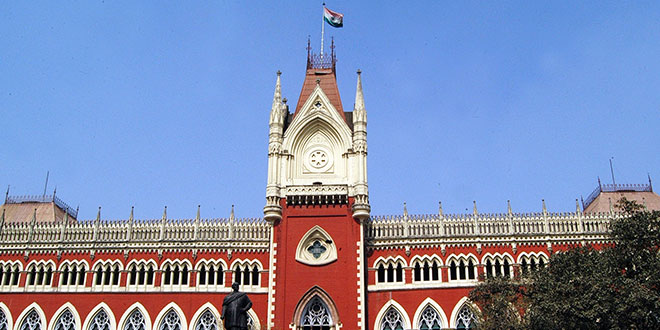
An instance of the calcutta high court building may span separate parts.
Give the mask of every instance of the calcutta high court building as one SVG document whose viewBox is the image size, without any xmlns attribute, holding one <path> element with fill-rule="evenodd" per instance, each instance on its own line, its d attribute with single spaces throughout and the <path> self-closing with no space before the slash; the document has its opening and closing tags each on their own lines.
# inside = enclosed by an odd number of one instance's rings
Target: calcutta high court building
<svg viewBox="0 0 660 330">
<path fill-rule="evenodd" d="M 651 183 L 636 185 L 601 185 L 571 212 L 550 213 L 542 202 L 537 213 L 517 213 L 483 214 L 475 210 L 467 214 L 444 214 L 441 205 L 435 214 L 413 215 L 406 212 L 392 216 L 374 216 L 369 203 L 367 160 L 367 113 L 359 70 L 353 108 L 345 109 L 337 88 L 334 52 L 321 56 L 308 52 L 306 73 L 297 103 L 289 105 L 281 93 L 281 77 L 278 71 L 269 122 L 268 169 L 263 217 L 251 219 L 224 218 L 200 219 L 172 220 L 165 211 L 160 220 L 138 220 L 131 217 L 122 221 L 93 220 L 77 220 L 77 212 L 56 196 L 5 196 L 0 223 L 0 330 L 185 330 L 222 330 L 221 305 L 233 282 L 238 282 L 242 291 L 247 292 L 254 305 L 248 313 L 250 329 L 332 330 L 465 329 L 474 328 L 476 320 L 467 295 L 486 276 L 513 276 L 548 265 L 550 254 L 575 246 L 607 244 L 608 222 L 619 215 L 613 205 L 622 195 L 655 209 L 660 208 L 660 196 L 654 193 Z"/>
</svg>

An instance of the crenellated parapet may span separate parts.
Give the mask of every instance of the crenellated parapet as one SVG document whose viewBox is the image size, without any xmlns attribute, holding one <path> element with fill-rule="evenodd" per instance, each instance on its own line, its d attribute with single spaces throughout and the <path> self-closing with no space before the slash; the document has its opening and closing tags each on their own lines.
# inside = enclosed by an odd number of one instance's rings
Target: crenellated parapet
<svg viewBox="0 0 660 330">
<path fill-rule="evenodd" d="M 454 214 L 396 215 L 371 217 L 367 224 L 367 238 L 370 247 L 374 249 L 421 246 L 442 246 L 446 244 L 477 244 L 493 242 L 504 243 L 542 243 L 546 244 L 561 243 L 600 243 L 608 241 L 609 222 L 624 215 L 617 213 L 592 213 L 572 212 L 556 213 L 540 212 L 538 213 L 504 213 L 482 214 Z"/>
<path fill-rule="evenodd" d="M 16 223 L 5 224 L 0 230 L 0 239 L 3 243 L 0 250 L 5 252 L 18 251 L 50 251 L 54 249 L 70 251 L 105 250 L 140 250 L 159 249 L 164 250 L 189 249 L 226 249 L 250 251 L 268 251 L 270 240 L 270 226 L 261 218 L 237 219 L 196 219 L 179 220 L 168 219 L 148 220 L 97 220 L 52 223 L 46 222 Z"/>
</svg>

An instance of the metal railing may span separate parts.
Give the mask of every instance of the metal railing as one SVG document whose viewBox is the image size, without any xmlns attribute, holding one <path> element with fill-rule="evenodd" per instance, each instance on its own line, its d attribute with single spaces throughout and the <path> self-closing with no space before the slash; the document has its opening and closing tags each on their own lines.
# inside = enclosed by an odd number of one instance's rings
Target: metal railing
<svg viewBox="0 0 660 330">
<path fill-rule="evenodd" d="M 5 203 L 9 204 L 32 203 L 30 202 L 39 203 L 53 203 L 66 212 L 73 218 L 77 218 L 78 210 L 74 209 L 67 204 L 55 195 L 25 195 L 23 196 L 6 196 Z"/>
</svg>

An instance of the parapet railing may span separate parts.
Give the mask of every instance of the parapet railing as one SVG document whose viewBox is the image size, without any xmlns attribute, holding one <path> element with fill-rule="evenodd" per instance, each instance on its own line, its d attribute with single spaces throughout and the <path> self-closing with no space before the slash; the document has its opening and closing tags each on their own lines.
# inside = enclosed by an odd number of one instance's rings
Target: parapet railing
<svg viewBox="0 0 660 330">
<path fill-rule="evenodd" d="M 59 207 L 67 212 L 72 218 L 77 218 L 78 210 L 74 209 L 64 202 L 59 198 L 55 195 L 25 195 L 23 196 L 6 196 L 5 201 L 6 204 L 16 204 L 32 202 L 43 203 L 55 203 Z"/>
<path fill-rule="evenodd" d="M 372 242 L 383 240 L 420 239 L 428 238 L 441 239 L 449 239 L 463 237 L 496 237 L 574 235 L 604 235 L 608 233 L 610 220 L 621 215 L 610 213 L 543 213 L 517 213 L 483 214 L 413 215 L 372 217 L 367 227 L 367 236 Z"/>
<path fill-rule="evenodd" d="M 583 209 L 586 209 L 596 198 L 601 192 L 652 192 L 653 190 L 652 185 L 649 178 L 649 184 L 601 184 L 599 179 L 599 184 L 589 196 L 582 202 L 583 206 Z"/>
<path fill-rule="evenodd" d="M 37 245 L 62 244 L 69 246 L 110 245 L 121 243 L 132 245 L 152 245 L 183 246 L 194 243 L 206 244 L 212 242 L 214 246 L 247 245 L 262 247 L 267 247 L 270 241 L 270 227 L 263 219 L 254 219 L 198 219 L 176 220 L 167 219 L 153 220 L 121 220 L 117 221 L 103 220 L 44 222 L 36 222 L 0 223 L 0 240 L 5 247 L 17 244 Z"/>
</svg>

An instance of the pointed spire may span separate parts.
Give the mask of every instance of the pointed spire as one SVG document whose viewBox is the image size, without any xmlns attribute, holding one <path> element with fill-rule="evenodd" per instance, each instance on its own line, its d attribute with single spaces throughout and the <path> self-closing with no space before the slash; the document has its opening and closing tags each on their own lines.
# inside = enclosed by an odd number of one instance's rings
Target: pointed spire
<svg viewBox="0 0 660 330">
<path fill-rule="evenodd" d="M 361 78 L 361 70 L 357 69 L 357 86 L 356 91 L 355 106 L 354 104 L 355 110 L 365 110 L 363 92 Z"/>
<path fill-rule="evenodd" d="M 580 206 L 579 201 L 576 197 L 576 213 L 581 213 L 581 209 Z"/>
<path fill-rule="evenodd" d="M 542 211 L 543 213 L 547 213 L 546 203 L 544 199 L 542 199 Z"/>
<path fill-rule="evenodd" d="M 6 192 L 5 201 L 5 205 L 8 201 L 9 192 L 10 188 L 10 185 L 8 185 Z"/>
<path fill-rule="evenodd" d="M 602 191 L 602 186 L 601 181 L 599 176 L 596 178 L 598 179 L 599 191 L 603 192 Z"/>
<path fill-rule="evenodd" d="M 404 203 L 403 212 L 404 217 L 408 217 L 407 205 L 405 201 Z"/>
<path fill-rule="evenodd" d="M 476 204 L 476 200 L 473 200 L 473 213 L 474 215 L 478 215 L 477 205 Z"/>
<path fill-rule="evenodd" d="M 235 219 L 234 204 L 231 205 L 230 220 L 232 221 L 236 220 Z"/>
<path fill-rule="evenodd" d="M 279 109 L 282 100 L 281 89 L 281 80 L 280 75 L 281 77 L 281 71 L 277 70 L 277 77 L 276 84 L 273 101 L 272 108 L 273 109 Z"/>
<path fill-rule="evenodd" d="M 649 185 L 650 191 L 653 192 L 652 181 L 650 175 L 650 173 L 647 173 Z"/>
<path fill-rule="evenodd" d="M 199 221 L 200 219 L 200 211 L 201 205 L 198 205 L 196 217 L 196 219 L 194 220 Z"/>
<path fill-rule="evenodd" d="M 164 206 L 164 210 L 162 218 L 162 220 L 164 223 L 167 219 L 167 206 Z"/>
<path fill-rule="evenodd" d="M 129 222 L 132 223 L 134 222 L 134 206 L 132 206 L 131 209 L 129 217 Z"/>
<path fill-rule="evenodd" d="M 507 200 L 507 211 L 510 216 L 512 214 L 512 210 L 510 200 Z"/>
<path fill-rule="evenodd" d="M 440 216 L 443 216 L 443 212 L 442 203 L 443 202 L 439 201 L 439 208 L 438 212 Z"/>
<path fill-rule="evenodd" d="M 53 197 L 53 202 L 55 199 L 56 195 L 57 187 L 54 188 Z"/>
<path fill-rule="evenodd" d="M 99 206 L 98 209 L 97 216 L 95 221 L 98 222 L 100 221 L 101 213 L 101 206 Z"/>
</svg>

